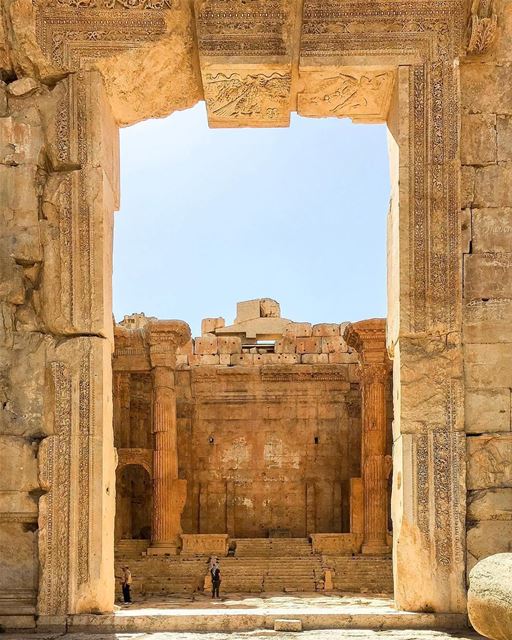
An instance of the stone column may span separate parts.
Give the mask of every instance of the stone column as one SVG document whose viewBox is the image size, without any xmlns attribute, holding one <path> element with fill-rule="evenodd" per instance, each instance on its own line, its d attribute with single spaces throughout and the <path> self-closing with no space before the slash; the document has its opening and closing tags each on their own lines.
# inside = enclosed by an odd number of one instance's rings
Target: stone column
<svg viewBox="0 0 512 640">
<path fill-rule="evenodd" d="M 153 458 L 154 480 L 152 534 L 152 543 L 147 553 L 154 555 L 176 554 L 179 543 L 179 536 L 181 532 L 181 516 L 186 498 L 186 481 L 178 478 L 177 422 L 176 415 L 175 371 L 176 349 L 190 339 L 190 330 L 185 323 L 177 321 L 159 321 L 148 324 L 146 330 L 149 344 L 153 383 L 153 419 L 154 449 Z"/>
<path fill-rule="evenodd" d="M 386 385 L 390 370 L 390 365 L 386 350 L 385 337 L 385 319 L 373 319 L 355 323 L 347 326 L 344 336 L 348 345 L 354 347 L 359 355 L 361 374 L 362 402 L 362 439 L 361 460 L 364 512 L 364 532 L 362 552 L 369 555 L 391 553 L 387 542 L 387 493 L 388 461 L 386 457 L 387 418 L 386 413 Z"/>
</svg>

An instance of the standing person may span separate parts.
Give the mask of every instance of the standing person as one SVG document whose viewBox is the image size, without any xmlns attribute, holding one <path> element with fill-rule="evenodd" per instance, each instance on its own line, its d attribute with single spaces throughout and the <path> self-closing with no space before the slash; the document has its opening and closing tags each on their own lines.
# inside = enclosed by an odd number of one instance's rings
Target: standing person
<svg viewBox="0 0 512 640">
<path fill-rule="evenodd" d="M 216 597 L 220 598 L 219 592 L 221 580 L 220 568 L 218 564 L 217 564 L 212 567 L 211 571 L 212 581 L 212 599 Z"/>
<path fill-rule="evenodd" d="M 209 560 L 209 571 L 212 572 L 213 568 L 219 564 L 218 557 L 216 556 L 211 556 Z"/>
<path fill-rule="evenodd" d="M 123 597 L 125 603 L 132 603 L 130 589 L 132 582 L 132 576 L 128 566 L 122 566 L 122 579 L 121 583 L 122 587 Z"/>
</svg>

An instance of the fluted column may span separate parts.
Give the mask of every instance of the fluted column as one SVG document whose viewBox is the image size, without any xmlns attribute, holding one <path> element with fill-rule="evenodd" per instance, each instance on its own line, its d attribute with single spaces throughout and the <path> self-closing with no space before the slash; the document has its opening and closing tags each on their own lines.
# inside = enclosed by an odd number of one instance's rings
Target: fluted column
<svg viewBox="0 0 512 640">
<path fill-rule="evenodd" d="M 190 334 L 187 324 L 179 322 L 162 321 L 148 324 L 147 330 L 152 368 L 153 396 L 153 428 L 154 440 L 153 463 L 153 500 L 152 543 L 147 553 L 155 555 L 175 554 L 179 544 L 179 536 L 181 532 L 181 516 L 186 498 L 186 480 L 178 479 L 178 461 L 175 374 L 176 348 L 189 340 Z"/>
<path fill-rule="evenodd" d="M 391 552 L 387 542 L 387 483 L 389 460 L 386 455 L 387 426 L 386 403 L 386 387 L 390 369 L 390 365 L 387 355 L 385 341 L 385 319 L 373 319 L 355 323 L 348 326 L 345 332 L 345 339 L 349 345 L 355 348 L 359 355 L 361 374 L 362 406 L 362 434 L 361 463 L 364 511 L 364 533 L 362 550 L 364 554 L 385 554 Z"/>
</svg>

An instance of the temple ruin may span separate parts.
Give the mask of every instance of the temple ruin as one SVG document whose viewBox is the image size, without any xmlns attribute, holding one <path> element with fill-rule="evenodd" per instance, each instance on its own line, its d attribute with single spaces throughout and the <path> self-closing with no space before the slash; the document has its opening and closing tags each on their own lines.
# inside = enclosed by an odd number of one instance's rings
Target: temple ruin
<svg viewBox="0 0 512 640">
<path fill-rule="evenodd" d="M 392 485 L 391 502 L 394 606 L 435 623 L 444 616 L 465 625 L 469 574 L 478 561 L 511 548 L 511 517 L 512 259 L 512 124 L 512 3 L 505 0 L 143 0 L 2 0 L 0 28 L 0 309 L 0 469 L 0 624 L 7 627 L 63 628 L 84 614 L 91 624 L 113 612 L 116 483 L 122 499 L 130 468 L 119 477 L 112 419 L 112 355 L 115 349 L 116 384 L 124 385 L 120 351 L 126 328 L 112 330 L 112 216 L 119 207 L 119 128 L 205 102 L 211 127 L 288 126 L 291 111 L 307 117 L 348 117 L 357 122 L 388 125 L 392 191 L 388 219 L 388 303 L 385 337 L 393 372 Z M 362 478 L 364 513 L 362 550 L 385 548 L 383 500 L 389 466 L 384 447 L 382 414 L 364 413 L 365 399 L 382 400 L 383 350 L 371 348 L 382 339 L 382 329 L 356 327 L 339 337 L 362 356 L 361 434 L 364 463 L 359 472 L 326 459 L 325 486 L 312 476 L 297 514 L 241 523 L 236 488 L 226 476 L 211 478 L 197 455 L 159 455 L 174 450 L 177 421 L 191 419 L 171 409 L 186 410 L 185 390 L 214 398 L 219 388 L 236 397 L 231 371 L 238 369 L 258 397 L 281 387 L 318 389 L 312 372 L 307 382 L 267 380 L 266 365 L 254 366 L 255 358 L 281 358 L 288 377 L 301 368 L 348 367 L 355 363 L 331 363 L 312 346 L 327 336 L 296 336 L 304 344 L 299 364 L 290 353 L 229 353 L 235 337 L 214 324 L 196 343 L 201 352 L 173 354 L 189 342 L 186 324 L 157 322 L 140 329 L 140 370 L 129 379 L 135 421 L 146 412 L 148 393 L 153 397 L 154 452 L 130 480 L 142 496 L 152 472 L 157 479 L 164 464 L 166 483 L 156 481 L 152 509 L 139 511 L 129 530 L 151 528 L 155 551 L 175 548 L 180 509 L 186 537 L 202 535 L 204 520 L 222 536 L 293 527 L 306 515 L 300 534 L 315 534 L 311 527 L 332 529 L 324 535 L 349 535 L 346 504 L 351 477 Z M 209 421 L 209 410 L 199 415 L 196 446 L 206 454 L 229 446 Z M 307 448 L 320 451 L 329 428 L 315 432 L 311 421 Z M 336 402 L 353 392 L 342 379 L 327 382 L 340 387 Z M 194 483 L 190 470 L 207 475 Z M 269 440 L 268 460 L 278 451 Z M 173 267 L 169 280 L 183 276 Z"/>
<path fill-rule="evenodd" d="M 391 368 L 385 348 L 385 320 L 379 319 L 343 324 L 316 324 L 293 322 L 281 317 L 279 303 L 268 298 L 238 303 L 235 323 L 226 327 L 223 318 L 204 318 L 201 337 L 190 340 L 185 323 L 128 317 L 115 327 L 113 369 L 114 441 L 118 454 L 116 501 L 116 548 L 120 563 L 130 560 L 138 588 L 145 593 L 195 589 L 203 583 L 207 555 L 227 556 L 231 550 L 237 561 L 225 566 L 229 591 L 312 591 L 325 589 L 325 572 L 329 572 L 333 588 L 367 592 L 392 592 L 390 495 L 392 398 L 391 391 Z M 195 556 L 198 562 L 149 562 L 140 556 Z M 265 561 L 271 549 L 281 564 L 280 576 L 271 576 Z M 248 568 L 242 560 L 248 556 L 254 562 Z M 335 566 L 344 564 L 350 568 L 348 574 Z M 363 563 L 346 561 L 364 555 Z M 171 581 L 177 570 L 183 581 Z M 259 557 L 263 563 L 255 570 L 254 561 Z M 171 478 L 172 488 L 161 485 Z M 300 558 L 301 573 L 294 571 Z"/>
</svg>

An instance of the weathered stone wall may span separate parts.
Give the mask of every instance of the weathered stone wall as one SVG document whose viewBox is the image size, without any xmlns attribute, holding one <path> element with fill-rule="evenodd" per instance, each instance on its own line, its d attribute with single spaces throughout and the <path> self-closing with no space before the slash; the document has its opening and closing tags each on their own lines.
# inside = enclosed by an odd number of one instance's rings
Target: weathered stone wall
<svg viewBox="0 0 512 640">
<path fill-rule="evenodd" d="M 270 366 L 200 367 L 179 371 L 177 375 L 180 464 L 183 475 L 188 481 L 188 495 L 183 520 L 184 532 L 227 533 L 232 537 L 266 537 L 271 530 L 284 530 L 294 537 L 303 537 L 312 532 L 341 532 L 349 529 L 349 478 L 360 476 L 360 397 L 358 384 L 348 382 L 348 365 L 318 366 L 303 365 L 279 367 Z"/>
<path fill-rule="evenodd" d="M 465 419 L 467 438 L 467 487 L 468 491 L 467 536 L 468 572 L 478 560 L 495 553 L 512 550 L 512 441 L 511 404 L 512 370 L 512 85 L 512 4 L 506 0 L 500 0 L 496 3 L 498 35 L 495 45 L 484 55 L 468 57 L 461 62 L 462 117 L 461 122 L 462 210 L 464 269 L 464 305 Z"/>
<path fill-rule="evenodd" d="M 209 332 L 178 349 L 176 383 L 179 476 L 187 481 L 187 500 L 182 518 L 184 533 L 227 533 L 232 537 L 265 537 L 273 530 L 282 530 L 299 537 L 315 532 L 347 532 L 350 527 L 350 478 L 360 477 L 361 441 L 361 398 L 357 353 L 346 345 L 341 333 L 346 325 L 290 323 L 274 346 L 275 352 L 268 353 L 269 345 L 243 345 L 239 336 L 217 336 Z M 114 410 L 115 442 L 120 455 L 119 480 L 127 464 L 151 459 L 152 439 L 152 388 L 150 371 L 145 372 L 143 333 L 137 329 L 117 328 L 114 364 Z M 128 529 L 130 504 L 126 487 L 119 485 L 124 495 L 117 500 L 116 537 Z M 391 453 L 391 387 L 388 392 L 388 448 Z M 125 319 L 123 327 L 132 325 Z"/>
<path fill-rule="evenodd" d="M 117 189 L 111 168 L 116 165 L 116 130 L 105 98 L 101 76 L 96 72 L 81 74 L 83 107 L 95 120 L 95 132 L 85 126 L 72 144 L 65 129 L 70 87 L 76 80 L 67 78 L 47 86 L 27 77 L 0 86 L 0 274 L 0 304 L 2 315 L 0 326 L 0 426 L 2 479 L 0 483 L 0 534 L 1 540 L 0 615 L 34 613 L 36 601 L 40 614 L 63 615 L 71 608 L 110 609 L 112 601 L 112 524 L 107 515 L 114 509 L 113 458 L 110 399 L 112 334 L 111 323 L 103 310 L 110 306 L 110 269 L 112 218 Z M 77 548 L 69 541 L 80 538 Z M 16 625 L 27 621 L 13 618 Z"/>
</svg>

